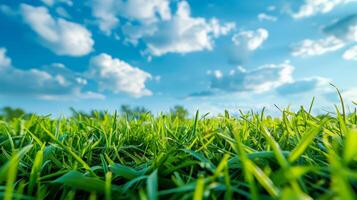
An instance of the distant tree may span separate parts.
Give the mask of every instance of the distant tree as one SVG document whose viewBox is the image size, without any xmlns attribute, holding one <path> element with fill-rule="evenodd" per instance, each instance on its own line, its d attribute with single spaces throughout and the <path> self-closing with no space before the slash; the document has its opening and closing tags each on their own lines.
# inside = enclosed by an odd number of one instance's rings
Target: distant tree
<svg viewBox="0 0 357 200">
<path fill-rule="evenodd" d="M 187 118 L 189 113 L 184 107 L 180 105 L 178 105 L 174 106 L 174 107 L 170 109 L 170 113 L 173 118 L 176 118 L 183 119 Z"/>
<path fill-rule="evenodd" d="M 144 107 L 136 106 L 137 107 L 132 107 L 128 105 L 122 105 L 120 109 L 121 113 L 126 115 L 128 118 L 129 119 L 138 119 L 144 117 L 146 115 L 151 115 L 151 111 Z"/>
<path fill-rule="evenodd" d="M 7 106 L 8 107 L 3 107 L 0 112 L 1 118 L 5 120 L 11 120 L 16 118 L 25 117 L 23 116 L 28 116 L 24 110 L 20 108 L 14 108 Z"/>
<path fill-rule="evenodd" d="M 108 113 L 104 111 L 93 110 L 88 113 L 83 111 L 78 111 L 71 107 L 70 110 L 72 114 L 72 117 L 75 118 L 80 118 L 78 117 L 87 118 L 104 119 L 104 116 Z"/>
</svg>

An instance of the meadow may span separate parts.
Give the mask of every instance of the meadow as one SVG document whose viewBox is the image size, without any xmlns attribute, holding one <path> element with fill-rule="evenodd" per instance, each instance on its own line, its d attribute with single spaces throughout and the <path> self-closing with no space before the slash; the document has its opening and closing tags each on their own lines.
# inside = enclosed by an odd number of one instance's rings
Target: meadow
<svg viewBox="0 0 357 200">
<path fill-rule="evenodd" d="M 310 107 L 293 112 L 288 109 L 281 110 L 281 117 L 269 117 L 263 111 L 242 113 L 238 116 L 232 116 L 227 112 L 214 117 L 197 112 L 195 116 L 191 118 L 168 114 L 163 114 L 156 116 L 144 113 L 134 117 L 125 114 L 93 112 L 90 116 L 79 113 L 72 117 L 54 119 L 49 117 L 33 115 L 0 121 L 0 199 L 123 199 L 254 199 L 337 199 L 352 200 L 356 199 L 357 183 L 357 119 L 356 110 L 348 112 L 341 100 L 342 105 L 338 105 L 335 112 L 316 116 L 311 113 L 313 102 Z"/>
</svg>

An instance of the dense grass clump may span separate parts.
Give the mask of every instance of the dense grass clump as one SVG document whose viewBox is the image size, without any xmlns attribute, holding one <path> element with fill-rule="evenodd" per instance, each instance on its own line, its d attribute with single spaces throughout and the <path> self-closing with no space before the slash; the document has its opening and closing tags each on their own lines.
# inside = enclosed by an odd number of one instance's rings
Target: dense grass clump
<svg viewBox="0 0 357 200">
<path fill-rule="evenodd" d="M 197 113 L 193 119 L 189 119 L 167 115 L 153 116 L 144 114 L 135 118 L 129 118 L 125 115 L 109 114 L 89 116 L 78 115 L 70 118 L 53 119 L 33 115 L 24 119 L 19 118 L 8 121 L 0 121 L 0 198 L 9 199 L 165 199 L 332 199 L 356 199 L 357 183 L 357 119 L 356 112 L 347 115 L 344 111 L 314 117 L 309 110 L 302 109 L 295 113 L 284 110 L 280 118 L 273 118 L 260 113 L 241 113 L 239 117 L 232 117 L 227 112 L 223 115 L 211 118 Z"/>
</svg>

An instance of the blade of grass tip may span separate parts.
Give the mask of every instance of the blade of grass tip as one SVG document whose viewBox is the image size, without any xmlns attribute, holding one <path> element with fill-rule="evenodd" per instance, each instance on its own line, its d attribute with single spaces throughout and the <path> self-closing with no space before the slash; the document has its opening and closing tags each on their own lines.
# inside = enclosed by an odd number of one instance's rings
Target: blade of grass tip
<svg viewBox="0 0 357 200">
<path fill-rule="evenodd" d="M 91 173 L 91 174 L 96 176 L 94 172 L 93 172 L 88 164 L 83 160 L 82 160 L 80 156 L 79 156 L 68 147 L 66 146 L 62 143 L 46 128 L 42 125 L 42 128 L 49 137 L 57 144 L 66 152 L 69 154 L 83 166 L 81 167 L 83 167 Z"/>
<path fill-rule="evenodd" d="M 278 188 L 276 187 L 268 176 L 266 176 L 264 172 L 250 160 L 247 160 L 246 163 L 248 168 L 258 181 L 263 187 L 272 197 L 277 198 L 278 198 L 280 192 Z"/>
<path fill-rule="evenodd" d="M 240 141 L 237 141 L 237 146 L 240 158 L 242 163 L 244 175 L 245 180 L 248 184 L 249 185 L 250 193 L 252 194 L 251 199 L 254 200 L 258 200 L 259 198 L 257 186 L 256 186 L 253 175 L 249 169 L 248 164 L 247 165 L 248 158 L 244 150 Z"/>
<path fill-rule="evenodd" d="M 226 190 L 224 198 L 226 200 L 231 200 L 233 199 L 233 195 L 231 182 L 229 172 L 228 162 L 227 160 L 226 165 L 224 169 L 224 180 L 226 188 Z"/>
<path fill-rule="evenodd" d="M 112 174 L 111 172 L 107 172 L 105 176 L 105 200 L 110 200 L 112 199 L 111 194 L 111 188 Z"/>
<path fill-rule="evenodd" d="M 147 188 L 148 200 L 157 200 L 158 198 L 158 172 L 156 169 L 147 179 L 147 184 L 146 182 Z"/>
<path fill-rule="evenodd" d="M 332 172 L 332 177 L 331 175 L 332 183 L 332 188 L 336 191 L 340 198 L 341 199 L 348 200 L 352 200 L 356 199 L 356 196 L 349 182 L 348 177 L 346 177 L 346 175 L 342 173 L 343 169 L 342 162 L 341 164 L 338 158 L 337 160 L 338 156 L 334 153 L 336 152 L 330 152 L 330 156 L 329 154 L 331 164 Z"/>
<path fill-rule="evenodd" d="M 194 193 L 193 200 L 202 200 L 204 196 L 204 188 L 205 184 L 204 179 L 203 177 L 199 177 L 197 181 L 196 180 L 196 185 Z"/>
<path fill-rule="evenodd" d="M 263 121 L 264 117 L 264 115 L 266 107 L 263 107 L 262 111 L 261 112 L 260 121 Z"/>
<path fill-rule="evenodd" d="M 0 172 L 0 183 L 6 180 L 9 173 L 10 168 L 14 168 L 13 165 L 14 165 L 19 162 L 24 155 L 31 149 L 33 145 L 29 145 L 23 148 L 19 151 L 14 154 L 9 161 L 2 166 L 1 165 Z"/>
<path fill-rule="evenodd" d="M 334 84 L 330 83 L 331 86 L 335 88 L 338 94 L 340 101 L 342 109 L 342 115 L 345 122 L 346 122 L 346 115 L 344 102 L 340 91 Z"/>
<path fill-rule="evenodd" d="M 315 97 L 313 97 L 309 107 L 308 113 L 311 114 L 313 106 L 315 101 Z"/>
<path fill-rule="evenodd" d="M 314 139 L 328 120 L 326 118 L 319 123 L 320 125 L 314 128 L 310 128 L 303 136 L 302 138 L 296 146 L 291 152 L 288 158 L 289 162 L 291 163 L 295 161 L 304 153 L 308 146 L 312 143 Z"/>
<path fill-rule="evenodd" d="M 196 113 L 195 117 L 194 122 L 192 133 L 194 136 L 196 133 L 196 131 L 198 122 L 199 114 L 199 110 L 197 110 Z"/>
<path fill-rule="evenodd" d="M 36 184 L 39 183 L 40 174 L 41 166 L 42 168 L 43 158 L 43 154 L 45 146 L 46 145 L 42 145 L 41 149 L 37 152 L 33 163 L 30 175 L 29 186 L 29 194 L 33 194 L 34 189 Z"/>
<path fill-rule="evenodd" d="M 344 149 L 344 159 L 346 163 L 347 163 L 351 162 L 355 157 L 356 159 L 357 153 L 357 129 L 352 129 L 348 131 L 348 134 L 346 134 Z"/>
<path fill-rule="evenodd" d="M 221 161 L 218 165 L 214 173 L 214 177 L 218 177 L 223 170 L 224 170 L 227 165 L 228 160 L 229 158 L 229 154 L 225 154 L 222 160 Z"/>
<path fill-rule="evenodd" d="M 29 151 L 32 147 L 32 145 L 31 145 L 24 147 L 21 151 L 17 153 L 11 158 L 9 166 L 10 166 L 7 171 L 7 177 L 5 189 L 4 200 L 10 200 L 13 198 L 14 190 L 14 184 L 16 180 L 18 167 L 19 161 L 20 163 L 21 155 L 22 153 L 22 155 Z"/>
<path fill-rule="evenodd" d="M 288 162 L 284 156 L 283 152 L 280 147 L 279 145 L 272 136 L 269 131 L 265 128 L 263 123 L 261 123 L 261 130 L 267 141 L 272 148 L 276 158 L 278 162 L 283 169 L 285 169 L 289 167 L 289 163 Z"/>
</svg>

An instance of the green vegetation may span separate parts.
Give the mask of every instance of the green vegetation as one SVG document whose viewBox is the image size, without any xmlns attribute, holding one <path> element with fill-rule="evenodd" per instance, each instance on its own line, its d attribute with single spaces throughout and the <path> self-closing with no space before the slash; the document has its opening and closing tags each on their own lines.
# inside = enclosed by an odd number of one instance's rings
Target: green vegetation
<svg viewBox="0 0 357 200">
<path fill-rule="evenodd" d="M 171 114 L 153 115 L 145 109 L 134 109 L 126 106 L 121 109 L 121 114 L 101 112 L 84 113 L 73 111 L 73 117 L 57 119 L 32 115 L 25 117 L 24 113 L 11 118 L 4 117 L 0 124 L 0 199 L 135 199 L 255 199 L 356 199 L 357 183 L 357 116 L 355 111 L 348 114 L 344 109 L 336 109 L 336 113 L 317 116 L 311 115 L 311 107 L 307 109 L 302 108 L 295 113 L 283 109 L 281 118 L 273 118 L 265 115 L 263 111 L 259 113 L 241 113 L 239 117 L 232 117 L 228 112 L 216 117 L 211 117 L 197 113 L 193 119 L 187 118 L 187 111 L 182 107 L 177 106 L 171 110 Z"/>
</svg>

